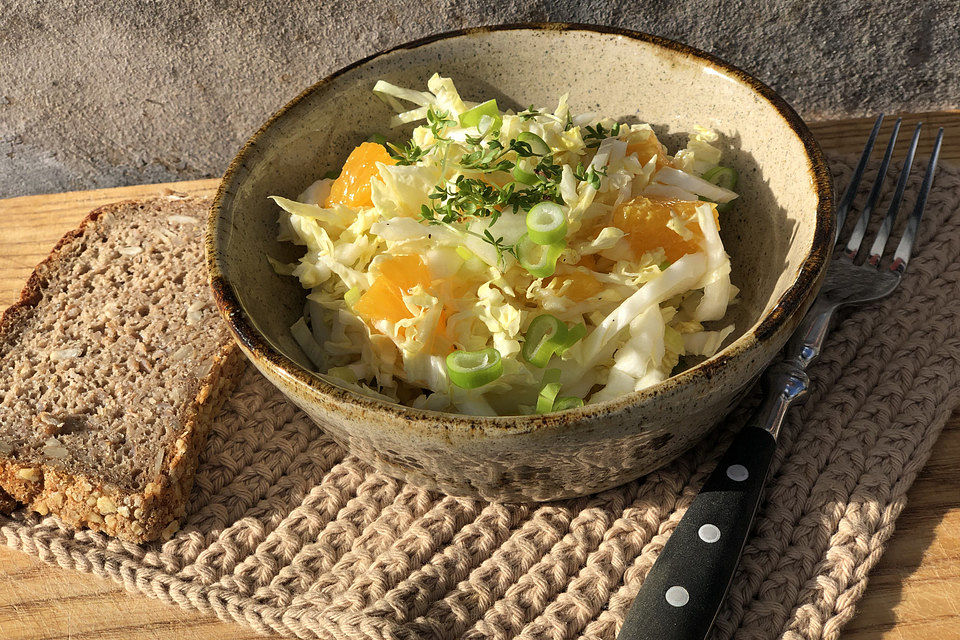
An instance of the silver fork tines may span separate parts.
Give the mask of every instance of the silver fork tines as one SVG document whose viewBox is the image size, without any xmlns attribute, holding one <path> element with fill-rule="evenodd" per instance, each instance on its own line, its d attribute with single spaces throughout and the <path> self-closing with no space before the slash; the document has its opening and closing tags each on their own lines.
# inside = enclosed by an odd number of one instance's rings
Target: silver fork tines
<svg viewBox="0 0 960 640">
<path fill-rule="evenodd" d="M 836 229 L 834 241 L 838 238 L 843 227 L 850 207 L 855 197 L 869 158 L 871 154 L 884 117 L 882 113 L 876 119 L 863 151 L 846 190 L 837 206 L 836 217 Z"/>
<path fill-rule="evenodd" d="M 876 178 L 847 244 L 846 253 L 850 258 L 855 258 L 866 232 L 872 211 L 879 197 L 892 155 L 901 123 L 899 117 L 895 123 Z"/>
<path fill-rule="evenodd" d="M 939 128 L 938 132 L 915 206 L 907 222 L 906 228 L 896 249 L 891 269 L 902 274 L 906 267 L 910 257 L 918 229 L 925 207 L 927 198 L 932 185 L 934 173 L 938 159 L 943 135 L 943 128 Z"/>
<path fill-rule="evenodd" d="M 866 264 L 879 268 L 881 259 L 898 214 L 917 148 L 923 123 L 918 123 L 916 127 L 885 216 L 870 247 L 869 254 Z M 902 273 L 909 260 L 919 224 L 932 183 L 942 141 L 943 129 L 939 128 L 916 202 L 894 255 L 891 270 Z M 901 122 L 899 118 L 894 125 L 876 177 L 842 254 L 851 260 L 856 258 L 867 231 L 872 213 L 879 198 L 893 152 Z M 842 225 L 852 204 L 867 161 L 871 152 L 883 118 L 882 114 L 877 119 L 849 185 L 838 207 L 837 216 L 837 245 L 841 242 Z"/>
<path fill-rule="evenodd" d="M 835 257 L 828 267 L 821 290 L 793 337 L 786 353 L 785 367 L 801 371 L 819 355 L 833 313 L 841 306 L 864 303 L 882 298 L 890 294 L 900 282 L 912 252 L 920 222 L 932 184 L 943 135 L 942 127 L 938 132 L 915 205 L 909 218 L 889 269 L 880 269 L 881 256 L 892 231 L 901 204 L 919 139 L 920 125 L 917 125 L 896 189 L 882 225 L 871 247 L 869 260 L 859 265 L 854 260 L 869 223 L 869 212 L 873 209 L 888 166 L 896 134 L 896 126 L 885 154 L 881 168 L 860 218 L 847 245 L 847 249 Z M 858 186 L 882 121 L 882 115 L 877 120 L 848 188 L 838 208 L 838 229 L 835 241 L 836 246 L 842 246 L 842 223 L 853 201 Z"/>
<path fill-rule="evenodd" d="M 918 124 L 915 128 L 911 143 L 904 161 L 896 187 L 895 193 L 891 200 L 888 210 L 870 250 L 868 261 L 872 266 L 878 266 L 881 257 L 898 212 L 919 140 L 922 124 Z"/>
</svg>

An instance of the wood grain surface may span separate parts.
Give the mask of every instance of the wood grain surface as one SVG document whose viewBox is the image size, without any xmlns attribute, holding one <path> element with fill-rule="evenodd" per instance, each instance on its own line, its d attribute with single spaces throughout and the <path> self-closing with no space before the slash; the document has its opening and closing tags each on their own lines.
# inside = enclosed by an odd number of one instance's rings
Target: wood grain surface
<svg viewBox="0 0 960 640">
<path fill-rule="evenodd" d="M 899 518 L 896 531 L 878 567 L 872 572 L 867 592 L 859 604 L 857 615 L 844 631 L 843 640 L 960 640 L 960 416 L 955 415 L 942 435 L 927 466 L 909 492 L 907 508 Z M 0 547 L 0 639 L 150 640 L 237 640 L 261 637 L 240 626 L 159 603 L 143 596 L 128 594 L 113 582 L 45 565 L 33 557 Z M 216 190 L 217 179 L 131 187 L 0 200 L 0 309 L 13 301 L 31 271 L 64 232 L 74 227 L 91 208 L 117 200 L 159 194 L 171 191 L 206 195 Z M 851 119 L 816 123 L 811 126 L 826 152 L 858 153 L 873 120 Z M 937 125 L 946 128 L 943 160 L 960 162 L 960 111 L 903 115 L 905 127 L 922 119 L 927 125 L 918 156 L 924 164 Z M 893 118 L 887 119 L 885 130 L 892 126 Z"/>
</svg>

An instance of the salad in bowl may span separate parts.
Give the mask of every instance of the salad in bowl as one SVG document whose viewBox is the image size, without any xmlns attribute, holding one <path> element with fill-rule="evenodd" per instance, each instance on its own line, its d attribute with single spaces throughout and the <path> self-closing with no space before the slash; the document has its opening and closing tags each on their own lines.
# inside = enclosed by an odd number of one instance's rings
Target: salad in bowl
<svg viewBox="0 0 960 640">
<path fill-rule="evenodd" d="M 279 208 L 280 239 L 306 247 L 303 257 L 291 264 L 270 259 L 276 272 L 296 277 L 307 292 L 303 315 L 290 331 L 318 372 L 362 393 L 414 407 L 473 415 L 517 415 L 552 412 L 610 400 L 664 381 L 687 357 L 710 357 L 735 328 L 725 317 L 739 290 L 730 281 L 730 261 L 719 235 L 723 214 L 736 197 L 737 172 L 723 165 L 717 134 L 700 128 L 672 156 L 648 124 L 625 124 L 597 113 L 572 114 L 563 95 L 553 110 L 531 107 L 517 112 L 501 110 L 495 99 L 471 103 L 462 98 L 451 79 L 434 74 L 424 92 L 378 81 L 372 91 L 397 112 L 388 125 L 418 124 L 404 143 L 392 143 L 377 134 L 351 151 L 339 172 L 309 184 L 296 200 L 272 196 Z"/>
</svg>

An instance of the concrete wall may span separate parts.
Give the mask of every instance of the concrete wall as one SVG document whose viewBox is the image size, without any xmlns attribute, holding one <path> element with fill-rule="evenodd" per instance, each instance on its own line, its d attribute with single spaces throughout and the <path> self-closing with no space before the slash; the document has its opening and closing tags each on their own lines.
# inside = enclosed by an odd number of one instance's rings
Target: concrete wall
<svg viewBox="0 0 960 640">
<path fill-rule="evenodd" d="M 677 39 L 714 53 L 751 72 L 780 91 L 807 118 L 955 106 L 960 100 L 960 8 L 955 0 L 874 3 L 854 0 L 700 0 L 689 2 L 650 0 L 485 2 L 480 0 L 432 2 L 423 0 L 296 2 L 285 0 L 206 2 L 200 0 L 118 1 L 96 0 L 0 0 L 0 197 L 117 185 L 219 176 L 241 143 L 268 115 L 314 81 L 349 62 L 385 48 L 438 31 L 490 23 L 551 20 L 602 23 L 641 30 Z"/>
</svg>

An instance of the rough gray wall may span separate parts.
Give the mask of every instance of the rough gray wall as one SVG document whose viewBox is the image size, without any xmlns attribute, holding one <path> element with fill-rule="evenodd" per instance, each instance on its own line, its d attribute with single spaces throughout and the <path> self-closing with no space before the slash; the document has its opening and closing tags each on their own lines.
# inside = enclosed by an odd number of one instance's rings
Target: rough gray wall
<svg viewBox="0 0 960 640">
<path fill-rule="evenodd" d="M 696 0 L 689 2 L 646 0 L 488 2 L 484 1 L 357 0 L 299 3 L 286 0 L 207 2 L 197 0 L 121 1 L 101 0 L 0 0 L 0 197 L 25 194 L 215 176 L 221 173 L 239 146 L 268 115 L 314 81 L 352 61 L 382 49 L 435 32 L 483 24 L 524 21 L 578 21 L 623 26 L 673 38 L 714 53 L 755 74 L 781 92 L 805 117 L 867 114 L 878 110 L 924 110 L 958 105 L 960 10 L 955 0 L 920 2 L 871 2 L 851 0 Z"/>
</svg>

